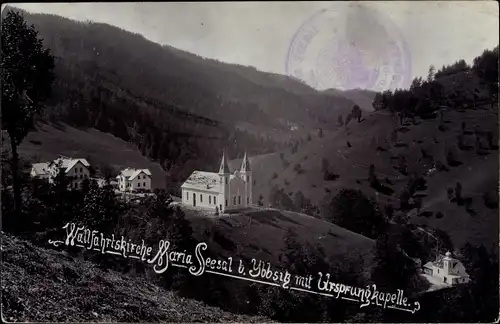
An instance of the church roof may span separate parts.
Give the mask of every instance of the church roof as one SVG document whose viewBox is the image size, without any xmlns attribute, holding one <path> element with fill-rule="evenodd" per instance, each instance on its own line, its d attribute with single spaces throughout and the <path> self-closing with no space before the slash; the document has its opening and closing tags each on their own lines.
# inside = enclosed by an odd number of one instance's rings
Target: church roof
<svg viewBox="0 0 500 324">
<path fill-rule="evenodd" d="M 181 188 L 192 189 L 205 190 L 219 192 L 220 187 L 219 184 L 219 174 L 214 172 L 194 171 L 181 187 Z"/>
<path fill-rule="evenodd" d="M 248 159 L 247 154 L 245 151 L 244 157 L 242 161 L 241 170 L 242 172 L 247 171 L 251 171 L 250 164 L 250 163 Z"/>
<path fill-rule="evenodd" d="M 223 154 L 219 170 L 219 174 L 226 174 L 231 173 L 229 168 L 228 163 L 227 161 L 225 152 L 223 152 Z"/>
</svg>

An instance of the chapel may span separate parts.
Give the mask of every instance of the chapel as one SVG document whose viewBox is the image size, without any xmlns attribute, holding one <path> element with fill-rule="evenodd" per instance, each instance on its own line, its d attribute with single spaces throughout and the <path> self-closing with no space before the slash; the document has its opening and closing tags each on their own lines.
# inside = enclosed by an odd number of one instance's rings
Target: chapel
<svg viewBox="0 0 500 324">
<path fill-rule="evenodd" d="M 252 173 L 249 161 L 245 152 L 240 169 L 232 172 L 229 167 L 226 152 L 223 152 L 219 170 L 218 172 L 194 171 L 184 183 L 181 187 L 183 204 L 190 206 L 213 210 L 220 213 L 249 207 L 252 203 Z"/>
</svg>

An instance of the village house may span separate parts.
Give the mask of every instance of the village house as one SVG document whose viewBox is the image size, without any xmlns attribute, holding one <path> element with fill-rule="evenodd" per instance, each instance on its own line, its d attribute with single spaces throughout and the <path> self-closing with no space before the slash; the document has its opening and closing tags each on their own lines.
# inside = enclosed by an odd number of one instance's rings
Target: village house
<svg viewBox="0 0 500 324">
<path fill-rule="evenodd" d="M 246 152 L 245 154 L 240 169 L 232 173 L 229 168 L 225 153 L 223 153 L 221 162 L 219 172 L 194 171 L 181 187 L 182 195 L 182 204 L 207 209 L 222 213 L 231 210 L 235 210 L 251 206 L 252 202 L 252 173 Z"/>
<path fill-rule="evenodd" d="M 30 176 L 33 178 L 38 178 L 42 179 L 49 180 L 49 163 L 45 162 L 41 162 L 43 163 L 35 163 L 33 164 L 30 172 Z"/>
<path fill-rule="evenodd" d="M 440 255 L 435 262 L 427 262 L 423 267 L 423 272 L 428 275 L 436 279 L 440 282 L 450 285 L 450 286 L 458 284 L 467 283 L 471 280 L 465 269 L 462 263 L 458 260 L 452 257 L 450 252 L 448 252 L 444 255 L 446 256 Z"/>
<path fill-rule="evenodd" d="M 142 169 L 126 168 L 120 172 L 120 174 L 116 178 L 118 182 L 118 190 L 125 192 L 133 192 L 142 190 L 147 191 L 151 191 L 151 180 L 152 174 L 149 169 Z"/>
<path fill-rule="evenodd" d="M 86 159 L 80 158 L 71 158 L 62 156 L 52 162 L 38 163 L 33 164 L 30 174 L 30 176 L 48 180 L 51 183 L 53 183 L 60 170 L 63 170 L 64 174 L 69 180 L 69 187 L 73 189 L 81 189 L 83 181 L 89 178 L 90 173 L 89 170 L 90 165 Z"/>
</svg>

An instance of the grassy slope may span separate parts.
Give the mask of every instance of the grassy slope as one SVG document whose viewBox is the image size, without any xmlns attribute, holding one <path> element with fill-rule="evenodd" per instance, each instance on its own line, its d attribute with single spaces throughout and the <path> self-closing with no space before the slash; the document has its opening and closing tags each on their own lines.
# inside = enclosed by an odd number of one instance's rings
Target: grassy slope
<svg viewBox="0 0 500 324">
<path fill-rule="evenodd" d="M 322 139 L 316 139 L 301 146 L 296 154 L 292 156 L 287 151 L 284 158 L 292 163 L 286 170 L 276 160 L 278 155 L 269 155 L 259 159 L 255 158 L 252 166 L 254 170 L 265 170 L 265 172 L 255 172 L 256 186 L 254 190 L 254 203 L 260 193 L 267 199 L 270 185 L 277 184 L 287 192 L 301 191 L 316 204 L 320 204 L 328 189 L 333 194 L 339 189 L 345 187 L 357 188 L 372 196 L 376 193 L 368 184 L 368 165 L 374 164 L 378 178 L 383 181 L 387 177 L 394 184 L 390 186 L 397 192 L 391 197 L 379 195 L 377 199 L 383 203 L 396 202 L 399 190 L 407 183 L 407 177 L 401 175 L 391 166 L 397 164 L 397 160 L 390 157 L 402 154 L 406 156 L 409 172 L 425 172 L 431 167 L 418 160 L 421 158 L 420 147 L 425 148 L 437 159 L 445 162 L 445 146 L 457 144 L 456 137 L 460 132 L 462 122 L 466 122 L 466 129 L 473 131 L 476 124 L 483 131 L 491 130 L 498 138 L 497 112 L 488 109 L 462 112 L 446 112 L 445 117 L 449 130 L 442 132 L 438 130 L 439 120 L 420 120 L 418 125 L 410 125 L 406 133 L 398 132 L 398 140 L 408 147 L 394 147 L 384 152 L 377 151 L 371 144 L 373 136 L 380 142 L 389 137 L 392 126 L 391 117 L 385 112 L 376 112 L 371 114 L 360 124 L 353 122 L 346 128 L 339 129 L 336 134 L 330 135 Z M 484 207 L 481 196 L 486 191 L 496 190 L 498 186 L 498 151 L 492 151 L 487 156 L 478 156 L 473 149 L 469 151 L 458 151 L 458 158 L 463 164 L 444 173 L 436 173 L 426 178 L 428 185 L 428 194 L 423 201 L 424 210 L 439 211 L 446 215 L 442 219 L 418 217 L 413 218 L 415 222 L 441 228 L 448 232 L 458 247 L 466 241 L 484 243 L 488 246 L 497 239 L 498 221 L 498 210 L 491 210 Z M 478 216 L 472 217 L 467 214 L 464 207 L 459 207 L 448 202 L 446 192 L 448 187 L 454 187 L 457 180 L 462 183 L 464 195 L 473 198 L 472 208 L 476 211 Z M 328 182 L 324 181 L 321 166 L 322 157 L 328 159 L 331 171 L 341 175 L 337 181 Z M 300 163 L 305 172 L 298 175 L 292 168 L 296 163 Z M 474 135 L 466 135 L 465 140 L 468 145 L 474 145 L 475 141 Z M 279 177 L 273 180 L 270 175 L 275 171 Z M 346 140 L 353 145 L 347 149 Z"/>
<path fill-rule="evenodd" d="M 57 158 L 58 154 L 74 157 L 90 158 L 90 162 L 99 167 L 102 162 L 109 165 L 116 170 L 120 170 L 127 167 L 144 168 L 149 168 L 153 174 L 152 185 L 153 188 L 164 188 L 166 172 L 156 163 L 152 162 L 143 156 L 133 145 L 111 135 L 94 129 L 84 130 L 79 129 L 62 124 L 61 127 L 54 125 L 41 124 L 36 132 L 31 132 L 23 142 L 20 147 L 20 154 L 25 158 L 34 162 L 41 162 L 51 160 Z"/>
<path fill-rule="evenodd" d="M 296 232 L 300 241 L 314 245 L 318 244 L 323 247 L 325 254 L 333 263 L 344 267 L 348 264 L 361 272 L 368 273 L 372 259 L 372 252 L 374 241 L 363 236 L 319 219 L 303 214 L 272 209 L 252 210 L 227 216 L 209 218 L 202 213 L 187 209 L 186 213 L 191 220 L 196 236 L 200 237 L 203 230 L 208 229 L 214 236 L 215 246 L 209 246 L 208 249 L 213 250 L 219 255 L 228 257 L 232 256 L 237 259 L 242 258 L 248 261 L 253 258 L 271 262 L 272 267 L 280 267 L 280 256 L 285 247 L 283 238 L 286 230 L 290 228 Z"/>
<path fill-rule="evenodd" d="M 146 283 L 143 279 L 128 277 L 112 271 L 104 271 L 87 261 L 82 261 L 70 256 L 64 251 L 60 252 L 33 246 L 32 244 L 2 233 L 2 258 L 3 262 L 2 281 L 2 318 L 7 321 L 64 321 L 135 322 L 139 321 L 156 322 L 263 322 L 269 320 L 264 318 L 238 315 L 225 312 L 218 308 L 207 306 L 200 302 L 179 297 L 154 285 Z"/>
</svg>

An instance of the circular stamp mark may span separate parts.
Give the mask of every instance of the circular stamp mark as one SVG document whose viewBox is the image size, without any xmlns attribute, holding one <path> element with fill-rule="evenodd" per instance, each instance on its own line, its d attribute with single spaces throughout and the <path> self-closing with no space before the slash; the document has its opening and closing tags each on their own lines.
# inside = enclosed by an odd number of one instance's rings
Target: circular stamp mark
<svg viewBox="0 0 500 324">
<path fill-rule="evenodd" d="M 336 3 L 334 8 L 323 9 L 304 22 L 292 39 L 286 60 L 285 69 L 287 75 L 293 76 L 320 90 L 334 88 L 346 90 L 358 88 L 379 91 L 408 87 L 411 83 L 411 56 L 407 45 L 398 29 L 389 18 L 372 8 L 359 4 L 354 3 L 346 4 Z"/>
</svg>

